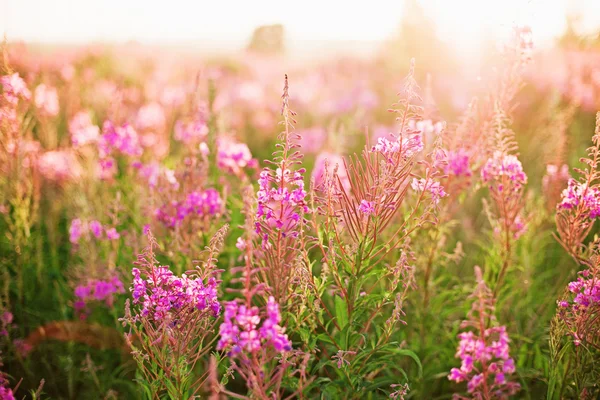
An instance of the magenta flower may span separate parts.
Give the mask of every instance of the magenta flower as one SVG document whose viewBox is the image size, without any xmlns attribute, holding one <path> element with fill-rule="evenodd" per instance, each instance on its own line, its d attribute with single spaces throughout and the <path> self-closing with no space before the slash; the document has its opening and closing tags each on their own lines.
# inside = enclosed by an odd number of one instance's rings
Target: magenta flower
<svg viewBox="0 0 600 400">
<path fill-rule="evenodd" d="M 495 152 L 492 158 L 489 158 L 481 171 L 482 180 L 486 183 L 493 181 L 496 183 L 491 186 L 499 191 L 503 191 L 505 184 L 509 185 L 508 190 L 511 191 L 518 191 L 521 187 L 527 183 L 527 176 L 523 170 L 522 165 L 516 156 L 512 155 L 503 155 L 499 152 Z M 505 177 L 507 181 L 503 180 Z"/>
<path fill-rule="evenodd" d="M 135 130 L 131 125 L 127 124 L 115 127 L 111 121 L 105 121 L 103 125 L 103 132 L 99 140 L 98 144 L 101 158 L 106 158 L 114 152 L 119 152 L 128 156 L 140 156 L 143 152 L 138 133 Z"/>
<path fill-rule="evenodd" d="M 134 304 L 141 305 L 140 314 L 158 322 L 168 318 L 176 318 L 177 312 L 185 308 L 210 311 L 214 317 L 220 313 L 220 305 L 217 298 L 217 280 L 210 277 L 205 285 L 201 278 L 190 278 L 184 274 L 180 277 L 174 275 L 167 266 L 154 267 L 148 276 L 144 277 L 139 269 L 135 268 L 131 271 L 134 277 L 131 289 Z"/>
<path fill-rule="evenodd" d="M 116 240 L 120 238 L 120 233 L 114 227 L 112 228 L 106 229 L 106 236 L 108 240 Z"/>
<path fill-rule="evenodd" d="M 411 186 L 413 190 L 422 192 L 427 190 L 430 193 L 433 204 L 437 205 L 442 197 L 448 196 L 444 189 L 439 182 L 431 180 L 413 178 L 413 181 L 411 182 Z"/>
<path fill-rule="evenodd" d="M 78 217 L 77 219 L 73 219 L 70 226 L 69 231 L 70 238 L 69 239 L 72 244 L 77 244 L 83 234 L 87 229 L 87 228 Z"/>
<path fill-rule="evenodd" d="M 559 208 L 566 209 L 572 209 L 577 207 L 581 207 L 583 213 L 591 219 L 594 219 L 600 216 L 600 190 L 596 187 L 589 187 L 584 183 L 580 183 L 573 179 L 568 180 L 568 187 L 562 192 L 562 199 L 558 206 Z"/>
<path fill-rule="evenodd" d="M 25 100 L 29 100 L 31 97 L 31 93 L 27 87 L 25 83 L 18 73 L 13 73 L 13 74 L 0 77 L 0 83 L 3 87 L 3 95 L 7 102 L 11 104 L 16 105 L 18 101 L 19 97 Z"/>
<path fill-rule="evenodd" d="M 107 280 L 94 279 L 75 287 L 74 292 L 76 299 L 74 303 L 74 307 L 80 314 L 80 318 L 85 318 L 86 314 L 89 310 L 89 304 L 92 302 L 104 302 L 107 307 L 112 307 L 115 295 L 125 293 L 123 284 L 117 276 L 114 276 Z"/>
<path fill-rule="evenodd" d="M 234 301 L 229 302 L 225 304 L 224 321 L 219 328 L 220 339 L 217 345 L 218 350 L 229 348 L 229 356 L 234 357 L 242 352 L 253 353 L 270 347 L 280 353 L 291 350 L 291 343 L 284 333 L 284 329 L 280 326 L 281 318 L 279 306 L 271 295 L 266 306 L 266 317 L 263 321 L 262 326 L 258 328 L 261 321 L 258 307 L 248 307 L 244 305 L 240 305 Z"/>
<path fill-rule="evenodd" d="M 258 164 L 256 160 L 252 158 L 252 155 L 247 145 L 243 143 L 236 142 L 229 138 L 220 138 L 217 143 L 218 150 L 217 155 L 217 163 L 219 168 L 234 175 L 238 175 L 242 172 L 244 168 L 251 167 L 256 167 Z"/>
<path fill-rule="evenodd" d="M 259 221 L 264 221 L 269 228 L 280 230 L 284 236 L 289 236 L 296 237 L 298 233 L 296 229 L 302 214 L 309 210 L 305 202 L 306 192 L 304 188 L 304 184 L 303 175 L 305 171 L 303 168 L 296 171 L 287 170 L 282 172 L 281 168 L 277 168 L 273 177 L 272 171 L 265 169 L 260 173 L 259 184 L 259 190 L 257 193 L 258 204 L 256 216 Z M 261 227 L 257 225 L 257 233 L 261 234 Z"/>
<path fill-rule="evenodd" d="M 386 158 L 391 159 L 394 154 L 401 152 L 403 157 L 408 158 L 422 151 L 424 147 L 421 134 L 412 134 L 405 138 L 395 138 L 391 140 L 384 138 L 379 138 L 376 145 L 372 146 L 371 152 L 378 152 L 384 155 Z"/>
<path fill-rule="evenodd" d="M 461 359 L 461 367 L 451 369 L 448 379 L 457 382 L 467 381 L 467 391 L 476 398 L 481 398 L 484 381 L 490 394 L 495 393 L 502 396 L 515 394 L 520 388 L 520 384 L 507 381 L 507 376 L 515 372 L 514 360 L 509 355 L 509 338 L 504 326 L 485 328 L 482 338 L 469 331 L 458 334 L 460 340 L 457 348 L 456 357 Z"/>
<path fill-rule="evenodd" d="M 96 220 L 93 220 L 89 222 L 88 226 L 93 235 L 97 238 L 101 237 L 103 232 L 103 228 L 100 222 Z"/>
<path fill-rule="evenodd" d="M 449 175 L 452 175 L 458 177 L 469 177 L 473 174 L 470 169 L 470 157 L 466 150 L 461 148 L 457 150 L 449 152 L 447 156 L 447 163 L 444 167 L 444 172 Z"/>
<path fill-rule="evenodd" d="M 369 216 L 375 213 L 375 211 L 374 202 L 365 200 L 363 199 L 360 204 L 359 207 L 359 211 L 368 216 Z"/>
</svg>

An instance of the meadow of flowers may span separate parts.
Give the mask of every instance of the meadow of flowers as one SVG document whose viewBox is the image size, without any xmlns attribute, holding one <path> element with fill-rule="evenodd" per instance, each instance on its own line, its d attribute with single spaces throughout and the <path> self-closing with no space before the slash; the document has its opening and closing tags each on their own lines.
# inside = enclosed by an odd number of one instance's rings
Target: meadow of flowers
<svg viewBox="0 0 600 400">
<path fill-rule="evenodd" d="M 293 62 L 280 56 L 245 53 L 222 58 L 170 57 L 92 47 L 58 53 L 30 51 L 19 44 L 4 44 L 0 80 L 0 399 L 225 399 L 377 399 L 596 399 L 600 394 L 600 239 L 595 221 L 600 215 L 600 54 L 599 43 L 563 43 L 550 51 L 536 52 L 528 28 L 515 28 L 512 38 L 497 49 L 477 79 L 396 53 L 391 48 L 370 59 L 348 57 L 311 63 Z"/>
</svg>

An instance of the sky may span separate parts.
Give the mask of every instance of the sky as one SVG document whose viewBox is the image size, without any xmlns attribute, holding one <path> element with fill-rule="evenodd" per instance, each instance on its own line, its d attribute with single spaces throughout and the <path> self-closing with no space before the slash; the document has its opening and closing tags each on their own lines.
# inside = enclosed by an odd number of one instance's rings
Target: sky
<svg viewBox="0 0 600 400">
<path fill-rule="evenodd" d="M 285 26 L 287 38 L 292 42 L 315 41 L 373 41 L 382 40 L 396 32 L 403 8 L 403 0 L 374 0 L 364 1 L 314 0 L 291 1 L 277 0 L 212 0 L 0 0 L 0 33 L 6 33 L 9 39 L 51 43 L 123 42 L 131 40 L 154 44 L 202 41 L 243 46 L 256 26 L 264 24 L 281 23 Z M 600 29 L 600 0 L 420 0 L 427 14 L 433 19 L 442 38 L 464 48 L 474 47 L 482 40 L 484 32 L 493 36 L 505 34 L 516 23 L 526 23 L 530 25 L 538 42 L 547 43 L 564 29 L 566 12 L 576 10 L 583 16 L 582 22 L 586 30 Z"/>
</svg>

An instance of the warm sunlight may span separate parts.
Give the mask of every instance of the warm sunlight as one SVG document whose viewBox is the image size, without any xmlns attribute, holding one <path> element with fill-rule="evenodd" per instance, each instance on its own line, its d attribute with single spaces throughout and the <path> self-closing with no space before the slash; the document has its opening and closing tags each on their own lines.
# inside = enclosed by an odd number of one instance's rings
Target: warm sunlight
<svg viewBox="0 0 600 400">
<path fill-rule="evenodd" d="M 518 400 L 600 400 L 600 136 L 600 0 L 235 0 L 0 0 L 0 133 L 0 400 L 227 400 Z"/>
</svg>

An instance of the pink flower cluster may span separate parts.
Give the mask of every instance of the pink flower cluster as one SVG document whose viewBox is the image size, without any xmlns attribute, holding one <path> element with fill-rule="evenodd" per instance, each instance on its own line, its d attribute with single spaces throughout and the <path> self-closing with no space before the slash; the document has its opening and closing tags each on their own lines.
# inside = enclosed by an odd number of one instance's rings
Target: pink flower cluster
<svg viewBox="0 0 600 400">
<path fill-rule="evenodd" d="M 600 279 L 592 275 L 589 269 L 580 272 L 578 279 L 568 284 L 568 289 L 573 299 L 558 301 L 559 313 L 565 317 L 564 319 L 571 328 L 575 344 L 580 345 L 582 341 L 587 335 L 582 331 L 577 328 L 577 321 L 585 321 L 585 314 L 592 315 L 596 315 L 600 306 Z"/>
<path fill-rule="evenodd" d="M 38 160 L 37 164 L 39 171 L 46 179 L 57 182 L 62 181 L 69 181 L 79 178 L 83 172 L 80 164 L 75 156 L 72 152 L 64 150 L 57 150 L 53 151 L 48 151 L 42 154 Z"/>
<path fill-rule="evenodd" d="M 99 127 L 93 124 L 89 113 L 84 111 L 80 111 L 69 121 L 69 132 L 71 136 L 71 140 L 74 147 L 80 147 L 89 143 L 93 143 L 98 140 L 100 133 Z"/>
<path fill-rule="evenodd" d="M 105 121 L 103 125 L 103 132 L 98 144 L 101 158 L 108 158 L 115 150 L 125 155 L 132 156 L 139 156 L 142 154 L 143 150 L 141 146 L 139 136 L 135 129 L 131 125 L 127 124 L 115 127 L 111 121 Z"/>
<path fill-rule="evenodd" d="M 99 221 L 93 220 L 88 223 L 84 222 L 81 219 L 77 218 L 72 220 L 69 230 L 70 240 L 71 244 L 77 244 L 83 235 L 89 232 L 97 239 L 116 240 L 120 238 L 120 233 L 113 227 L 108 228 L 108 227 L 102 225 Z"/>
<path fill-rule="evenodd" d="M 470 157 L 468 152 L 464 149 L 460 148 L 460 149 L 448 152 L 447 157 L 447 163 L 444 167 L 444 172 L 446 174 L 458 177 L 470 177 L 472 174 L 470 167 Z"/>
<path fill-rule="evenodd" d="M 368 216 L 369 216 L 375 213 L 375 206 L 373 201 L 368 201 L 363 199 L 360 203 L 358 210 L 362 213 Z"/>
<path fill-rule="evenodd" d="M 77 299 L 74 304 L 74 308 L 79 312 L 83 312 L 80 317 L 84 318 L 90 301 L 104 302 L 107 307 L 112 307 L 114 300 L 114 295 L 125 293 L 123 284 L 118 277 L 115 276 L 107 280 L 102 280 L 96 279 L 88 281 L 86 284 L 79 285 L 74 289 L 74 294 Z"/>
<path fill-rule="evenodd" d="M 9 381 L 5 378 L 4 374 L 0 373 L 0 400 L 13 400 L 17 399 L 15 398 L 11 388 L 8 387 Z"/>
<path fill-rule="evenodd" d="M 204 191 L 195 191 L 189 194 L 184 201 L 173 201 L 158 208 L 155 212 L 156 218 L 168 227 L 173 228 L 179 225 L 190 215 L 203 216 L 217 216 L 222 214 L 224 205 L 219 193 L 217 190 L 211 188 Z"/>
<path fill-rule="evenodd" d="M 144 316 L 156 322 L 177 319 L 177 313 L 183 310 L 210 310 L 215 318 L 220 312 L 220 304 L 217 298 L 217 282 L 215 278 L 209 278 L 206 284 L 199 278 L 189 278 L 185 273 L 180 277 L 174 275 L 168 266 L 153 267 L 151 271 L 144 276 L 138 268 L 133 268 L 132 273 L 134 278 L 131 290 L 134 304 L 142 305 L 139 316 Z"/>
<path fill-rule="evenodd" d="M 203 110 L 200 110 L 192 121 L 177 121 L 174 130 L 174 135 L 175 139 L 186 144 L 194 143 L 198 143 L 204 140 L 208 134 L 208 118 L 206 114 Z"/>
<path fill-rule="evenodd" d="M 146 105 L 140 108 L 137 114 L 136 119 L 136 128 L 142 130 L 155 129 L 159 130 L 163 128 L 166 122 L 165 112 L 160 104 L 154 102 Z"/>
<path fill-rule="evenodd" d="M 268 227 L 280 230 L 284 236 L 289 236 L 296 237 L 298 233 L 295 229 L 301 218 L 301 214 L 307 212 L 308 208 L 305 202 L 306 193 L 303 180 L 304 168 L 294 171 L 287 169 L 283 172 L 280 167 L 276 169 L 274 177 L 271 170 L 265 169 L 260 173 L 259 184 L 259 189 L 257 193 L 258 206 L 257 209 L 257 219 L 266 222 Z M 264 234 L 263 238 L 266 242 L 268 235 L 262 231 L 258 222 L 255 229 L 258 234 Z"/>
<path fill-rule="evenodd" d="M 439 203 L 440 199 L 447 196 L 447 194 L 444 189 L 439 182 L 431 180 L 413 178 L 411 185 L 412 189 L 419 192 L 428 191 L 431 196 L 431 201 L 436 205 Z"/>
<path fill-rule="evenodd" d="M 47 116 L 53 117 L 58 115 L 60 109 L 58 95 L 56 89 L 47 85 L 42 83 L 36 87 L 34 94 L 34 101 L 36 106 L 41 113 Z"/>
<path fill-rule="evenodd" d="M 25 100 L 29 100 L 31 97 L 31 93 L 27 87 L 25 83 L 18 73 L 13 73 L 13 74 L 0 77 L 0 83 L 3 88 L 3 95 L 7 102 L 15 106 L 18 103 L 19 97 Z"/>
<path fill-rule="evenodd" d="M 486 183 L 493 181 L 497 181 L 497 185 L 491 187 L 501 192 L 505 189 L 504 185 L 508 185 L 509 191 L 518 191 L 521 187 L 527 183 L 527 176 L 523 170 L 522 165 L 516 156 L 512 155 L 506 155 L 499 152 L 495 152 L 493 157 L 489 158 L 481 171 L 482 180 Z"/>
<path fill-rule="evenodd" d="M 377 140 L 377 144 L 372 147 L 371 152 L 379 152 L 389 159 L 391 159 L 394 154 L 401 152 L 403 157 L 408 158 L 422 151 L 424 147 L 421 134 L 412 134 L 405 138 L 399 138 L 392 140 L 382 137 Z"/>
<path fill-rule="evenodd" d="M 248 307 L 245 305 L 240 305 L 234 301 L 226 303 L 224 314 L 224 320 L 219 329 L 220 335 L 220 339 L 217 345 L 218 350 L 229 348 L 229 356 L 234 357 L 242 352 L 253 353 L 263 350 L 270 346 L 278 352 L 284 352 L 292 349 L 291 343 L 280 324 L 281 318 L 279 306 L 271 295 L 268 300 L 266 307 L 267 317 L 259 328 L 261 320 L 258 307 Z"/>
<path fill-rule="evenodd" d="M 575 179 L 569 179 L 568 186 L 562 193 L 562 199 L 558 206 L 559 208 L 566 209 L 573 209 L 579 207 L 581 207 L 584 214 L 585 214 L 591 219 L 597 218 L 600 214 L 600 190 L 596 187 L 589 187 L 584 183 L 577 182 Z"/>
<path fill-rule="evenodd" d="M 248 167 L 253 168 L 258 166 L 257 160 L 252 158 L 252 155 L 247 145 L 243 143 L 237 142 L 229 138 L 223 138 L 218 140 L 217 147 L 218 147 L 217 162 L 219 168 L 234 175 L 238 175 L 243 172 L 243 169 Z"/>
<path fill-rule="evenodd" d="M 495 398 L 505 398 L 516 393 L 520 388 L 520 384 L 508 381 L 508 376 L 515 372 L 514 360 L 509 355 L 509 338 L 504 326 L 485 328 L 484 337 L 478 337 L 472 332 L 464 332 L 458 335 L 460 340 L 457 350 L 456 357 L 461 359 L 461 368 L 453 368 L 447 379 L 457 382 L 468 381 L 466 390 L 475 398 L 483 398 L 482 393 L 492 394 Z"/>
</svg>

